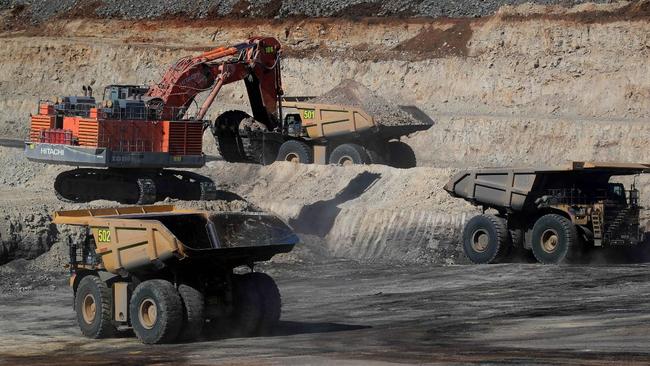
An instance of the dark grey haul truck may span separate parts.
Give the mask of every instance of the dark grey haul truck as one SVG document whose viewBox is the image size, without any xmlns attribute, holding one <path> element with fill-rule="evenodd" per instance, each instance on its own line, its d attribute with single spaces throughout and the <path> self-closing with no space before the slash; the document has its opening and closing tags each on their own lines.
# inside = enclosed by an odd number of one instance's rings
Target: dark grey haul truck
<svg viewBox="0 0 650 366">
<path fill-rule="evenodd" d="M 491 263 L 507 255 L 513 247 L 520 247 L 531 250 L 538 261 L 545 264 L 563 262 L 571 251 L 581 245 L 590 245 L 595 247 L 636 245 L 644 240 L 644 231 L 640 226 L 639 193 L 633 182 L 627 187 L 612 177 L 633 176 L 649 172 L 650 164 L 630 164 L 573 162 L 565 167 L 539 169 L 493 168 L 459 172 L 443 187 L 450 195 L 461 198 L 485 210 L 492 209 L 497 213 L 478 215 L 469 220 L 464 228 L 462 245 L 466 255 L 474 263 Z"/>
</svg>

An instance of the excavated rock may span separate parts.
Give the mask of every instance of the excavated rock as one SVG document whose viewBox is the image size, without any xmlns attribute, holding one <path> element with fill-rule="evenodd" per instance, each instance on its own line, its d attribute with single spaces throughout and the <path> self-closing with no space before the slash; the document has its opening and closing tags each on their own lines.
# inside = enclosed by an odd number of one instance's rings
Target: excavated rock
<svg viewBox="0 0 650 366">
<path fill-rule="evenodd" d="M 422 124 L 422 123 L 396 105 L 387 101 L 365 86 L 353 80 L 347 79 L 329 91 L 317 98 L 310 100 L 311 102 L 327 104 L 337 104 L 351 106 L 361 108 L 371 115 L 377 123 L 387 126 L 414 125 Z"/>
<path fill-rule="evenodd" d="M 0 10 L 7 9 L 16 14 L 27 13 L 33 21 L 43 21 L 56 17 L 98 17 L 128 19 L 151 19 L 174 16 L 188 18 L 212 18 L 216 17 L 259 18 L 322 17 L 386 17 L 390 16 L 413 17 L 478 17 L 493 14 L 500 6 L 528 3 L 547 5 L 556 4 L 566 4 L 567 0 L 461 0 L 452 2 L 427 0 L 393 0 L 389 1 L 369 0 L 317 0 L 311 1 L 289 0 L 264 0 L 258 1 L 236 0 L 201 0 L 197 1 L 159 0 L 144 1 L 132 0 L 64 0 L 52 1 L 20 0 L 0 0 Z M 605 3 L 609 0 L 573 0 L 570 4 L 593 3 Z"/>
</svg>

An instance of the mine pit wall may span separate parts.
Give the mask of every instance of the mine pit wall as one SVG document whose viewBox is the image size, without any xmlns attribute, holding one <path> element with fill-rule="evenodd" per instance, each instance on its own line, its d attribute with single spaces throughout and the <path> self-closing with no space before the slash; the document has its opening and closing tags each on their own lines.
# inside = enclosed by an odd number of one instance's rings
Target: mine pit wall
<svg viewBox="0 0 650 366">
<path fill-rule="evenodd" d="M 159 80 L 163 69 L 178 58 L 219 44 L 235 43 L 254 31 L 277 36 L 286 46 L 287 56 L 283 63 L 285 91 L 292 95 L 319 95 L 346 78 L 355 78 L 385 98 L 400 104 L 417 104 L 438 122 L 431 130 L 406 138 L 415 149 L 421 168 L 404 171 L 380 167 L 368 168 L 382 177 L 356 198 L 340 201 L 336 195 L 367 168 L 302 167 L 290 170 L 276 164 L 270 167 L 213 162 L 201 171 L 260 208 L 273 211 L 304 232 L 304 237 L 321 236 L 330 255 L 367 261 L 463 263 L 458 243 L 462 222 L 476 213 L 477 209 L 446 194 L 441 188 L 455 171 L 465 168 L 504 165 L 554 165 L 570 160 L 649 162 L 647 117 L 650 112 L 650 77 L 648 62 L 650 24 L 647 20 L 593 17 L 581 13 L 522 17 L 502 12 L 497 16 L 474 20 L 364 20 L 354 21 L 323 19 L 252 23 L 248 20 L 180 24 L 79 20 L 54 23 L 48 30 L 1 34 L 0 44 L 0 136 L 25 138 L 29 113 L 35 112 L 38 98 L 79 93 L 82 85 L 94 82 L 95 95 L 101 95 L 101 87 L 111 83 L 146 83 Z M 15 205 L 17 209 L 4 208 L 4 226 L 0 227 L 3 258 L 32 257 L 66 238 L 46 223 L 50 213 L 59 206 L 51 190 L 56 168 L 9 161 L 3 165 L 17 167 L 0 175 L 2 186 L 32 190 L 49 202 L 46 206 L 34 201 Z M 210 118 L 222 111 L 245 106 L 245 89 L 241 85 L 225 87 Z M 650 207 L 650 183 L 644 176 L 638 180 L 644 207 Z M 307 216 L 325 204 L 327 216 Z M 312 187 L 308 193 L 296 194 L 296 186 Z M 205 150 L 215 153 L 212 144 Z"/>
<path fill-rule="evenodd" d="M 56 240 L 58 233 L 55 226 L 50 223 L 49 213 L 45 212 L 22 213 L 16 212 L 5 212 L 0 222 L 0 264 L 3 264 L 13 259 L 20 258 L 34 258 L 48 250 Z"/>
</svg>

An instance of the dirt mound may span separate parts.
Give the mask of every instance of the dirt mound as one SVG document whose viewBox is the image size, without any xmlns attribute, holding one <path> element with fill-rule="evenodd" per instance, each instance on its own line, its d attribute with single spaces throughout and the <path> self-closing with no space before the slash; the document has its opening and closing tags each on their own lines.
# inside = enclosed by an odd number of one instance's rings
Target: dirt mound
<svg viewBox="0 0 650 366">
<path fill-rule="evenodd" d="M 308 249 L 302 252 L 296 247 L 296 255 L 301 262 L 325 256 L 371 262 L 446 264 L 461 263 L 465 262 L 458 243 L 459 234 L 464 222 L 476 212 L 475 208 L 461 200 L 452 199 L 442 188 L 452 174 L 453 170 L 432 168 L 396 169 L 379 165 L 340 167 L 336 166 L 308 165 L 277 162 L 269 166 L 262 166 L 246 164 L 232 164 L 216 161 L 209 163 L 201 172 L 263 210 L 275 213 L 286 220 L 304 240 Z"/>
<path fill-rule="evenodd" d="M 350 79 L 346 79 L 329 91 L 311 101 L 317 103 L 346 105 L 360 108 L 366 111 L 374 118 L 377 123 L 387 126 L 414 125 L 423 124 L 410 114 L 404 111 L 398 106 L 389 102 L 362 84 Z"/>
</svg>

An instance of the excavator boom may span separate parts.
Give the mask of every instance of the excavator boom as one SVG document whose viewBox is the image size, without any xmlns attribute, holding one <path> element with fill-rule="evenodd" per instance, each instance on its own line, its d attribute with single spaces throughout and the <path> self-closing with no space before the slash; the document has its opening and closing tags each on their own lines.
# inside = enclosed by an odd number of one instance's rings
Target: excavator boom
<svg viewBox="0 0 650 366">
<path fill-rule="evenodd" d="M 161 119 L 181 119 L 199 93 L 210 90 L 210 94 L 199 110 L 196 119 L 202 119 L 209 109 L 220 89 L 224 85 L 243 80 L 246 84 L 248 94 L 254 117 L 271 128 L 276 127 L 278 118 L 277 113 L 279 98 L 282 94 L 279 62 L 281 46 L 276 39 L 268 37 L 253 37 L 244 42 L 228 47 L 218 47 L 194 57 L 182 58 L 169 68 L 160 82 L 152 86 L 146 94 L 149 105 L 160 110 Z"/>
</svg>

